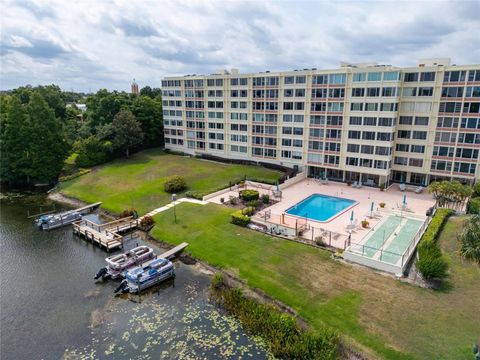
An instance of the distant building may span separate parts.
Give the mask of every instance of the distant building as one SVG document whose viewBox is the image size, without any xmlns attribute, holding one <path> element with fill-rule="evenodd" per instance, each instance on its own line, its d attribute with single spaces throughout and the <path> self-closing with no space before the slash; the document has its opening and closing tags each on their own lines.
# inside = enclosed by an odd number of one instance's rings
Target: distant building
<svg viewBox="0 0 480 360">
<path fill-rule="evenodd" d="M 139 94 L 139 87 L 137 83 L 135 81 L 135 79 L 134 79 L 131 85 L 131 93 L 137 95 Z"/>
<path fill-rule="evenodd" d="M 480 65 L 451 66 L 449 59 L 421 59 L 416 67 L 403 68 L 372 63 L 360 64 L 342 64 L 340 68 L 329 70 L 306 69 L 293 71 L 240 74 L 238 70 L 222 71 L 207 76 L 195 75 L 168 77 L 162 81 L 165 144 L 166 148 L 191 154 L 207 154 L 226 158 L 268 162 L 307 170 L 310 177 L 322 177 L 343 181 L 360 181 L 376 186 L 399 182 L 415 184 L 427 184 L 434 180 L 455 179 L 470 183 L 480 181 Z"/>
</svg>

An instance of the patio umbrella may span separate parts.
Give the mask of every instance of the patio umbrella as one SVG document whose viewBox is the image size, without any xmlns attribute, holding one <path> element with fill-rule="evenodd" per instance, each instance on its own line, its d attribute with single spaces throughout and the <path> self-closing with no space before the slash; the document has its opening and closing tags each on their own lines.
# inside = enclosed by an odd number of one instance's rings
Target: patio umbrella
<svg viewBox="0 0 480 360">
<path fill-rule="evenodd" d="M 406 194 L 404 194 L 403 199 L 403 205 L 406 206 L 407 205 L 407 201 L 406 196 L 407 198 Z"/>
<path fill-rule="evenodd" d="M 374 202 L 372 202 L 371 205 L 371 217 L 373 217 Z"/>
<path fill-rule="evenodd" d="M 351 214 L 350 220 L 353 225 L 354 219 L 354 211 L 352 211 Z"/>
</svg>

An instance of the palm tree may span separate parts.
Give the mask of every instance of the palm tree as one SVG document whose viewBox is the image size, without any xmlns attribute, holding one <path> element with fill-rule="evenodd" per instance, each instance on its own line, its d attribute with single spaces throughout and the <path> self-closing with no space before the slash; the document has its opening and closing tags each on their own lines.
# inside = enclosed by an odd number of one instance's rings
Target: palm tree
<svg viewBox="0 0 480 360">
<path fill-rule="evenodd" d="M 466 221 L 462 233 L 458 237 L 460 244 L 460 253 L 464 258 L 472 260 L 480 264 L 480 215 L 473 215 Z"/>
</svg>

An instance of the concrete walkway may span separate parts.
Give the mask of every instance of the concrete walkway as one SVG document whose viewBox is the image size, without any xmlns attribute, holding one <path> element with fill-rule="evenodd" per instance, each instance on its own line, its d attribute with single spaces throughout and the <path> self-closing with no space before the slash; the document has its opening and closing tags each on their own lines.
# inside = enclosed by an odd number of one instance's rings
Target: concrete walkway
<svg viewBox="0 0 480 360">
<path fill-rule="evenodd" d="M 186 202 L 202 205 L 206 205 L 209 202 L 200 200 L 188 198 L 181 198 L 173 202 L 172 202 L 162 207 L 158 208 L 155 209 L 149 212 L 140 218 L 141 219 L 145 216 L 149 216 L 153 217 L 155 215 L 159 213 L 167 210 L 171 208 L 179 203 Z"/>
</svg>

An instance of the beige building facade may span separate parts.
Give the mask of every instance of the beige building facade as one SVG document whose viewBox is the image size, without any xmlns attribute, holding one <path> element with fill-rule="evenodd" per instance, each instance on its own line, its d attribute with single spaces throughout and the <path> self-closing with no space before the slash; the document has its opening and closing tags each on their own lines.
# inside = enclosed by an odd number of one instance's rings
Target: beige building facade
<svg viewBox="0 0 480 360">
<path fill-rule="evenodd" d="M 206 76 L 190 75 L 165 78 L 162 82 L 165 148 L 194 155 L 206 154 L 223 158 L 247 160 L 305 169 L 311 177 L 324 177 L 340 181 L 359 181 L 368 186 L 388 185 L 393 182 L 404 182 L 415 185 L 425 185 L 435 180 L 457 179 L 468 184 L 480 180 L 480 65 L 452 66 L 449 59 L 421 59 L 416 67 L 404 68 L 373 63 L 357 64 L 341 64 L 340 68 L 331 70 L 306 69 L 283 72 L 267 72 L 251 74 L 241 74 L 234 69 Z"/>
</svg>

